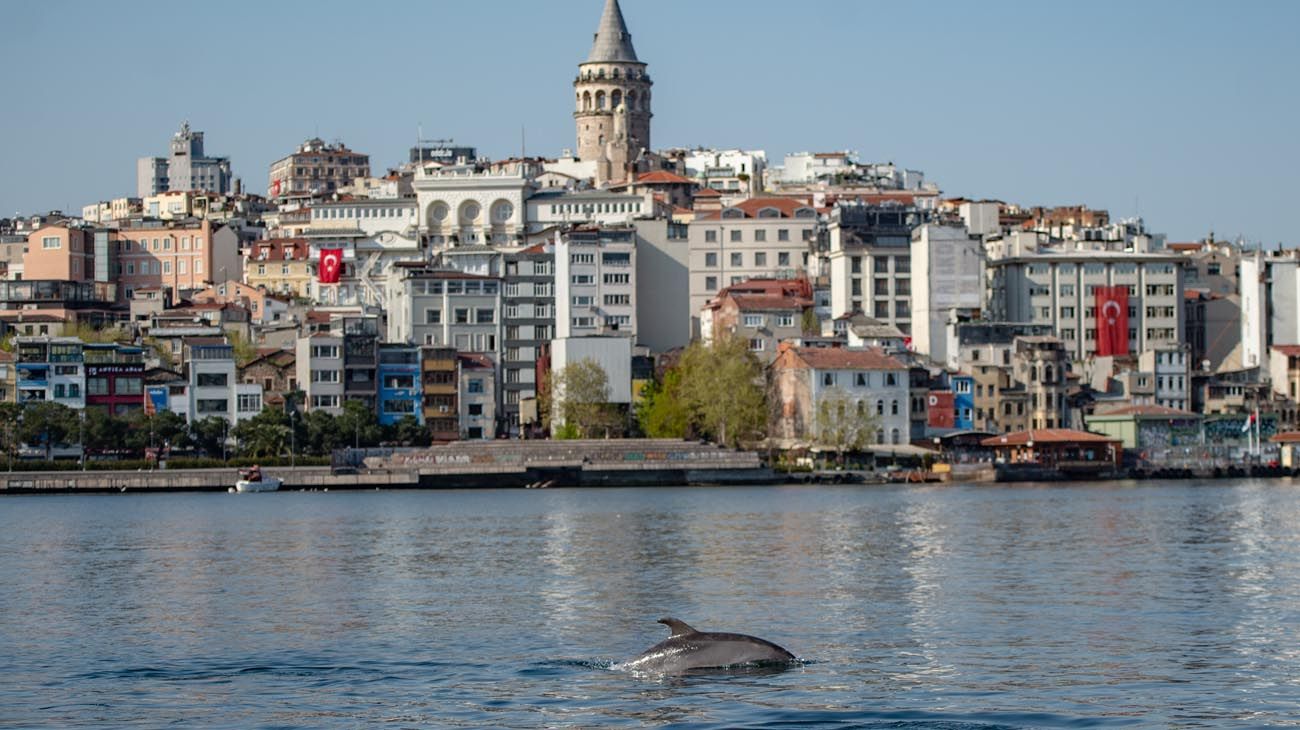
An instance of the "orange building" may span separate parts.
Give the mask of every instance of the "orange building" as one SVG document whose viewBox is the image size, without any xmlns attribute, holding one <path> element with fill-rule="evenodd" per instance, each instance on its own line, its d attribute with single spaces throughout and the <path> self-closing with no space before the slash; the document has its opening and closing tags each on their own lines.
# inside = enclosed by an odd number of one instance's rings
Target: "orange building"
<svg viewBox="0 0 1300 730">
<path fill-rule="evenodd" d="M 23 279 L 30 280 L 88 281 L 93 275 L 93 234 L 90 230 L 58 224 L 50 224 L 37 229 L 27 236 L 27 249 L 23 257 Z"/>
<path fill-rule="evenodd" d="M 179 300 L 181 291 L 201 288 L 213 281 L 242 278 L 242 265 L 238 237 L 229 228 L 214 225 L 207 220 L 190 219 L 165 225 L 151 224 L 122 228 L 112 232 L 112 239 L 116 242 L 118 293 L 127 300 L 135 289 L 150 287 L 166 287 L 172 289 L 174 298 Z"/>
</svg>

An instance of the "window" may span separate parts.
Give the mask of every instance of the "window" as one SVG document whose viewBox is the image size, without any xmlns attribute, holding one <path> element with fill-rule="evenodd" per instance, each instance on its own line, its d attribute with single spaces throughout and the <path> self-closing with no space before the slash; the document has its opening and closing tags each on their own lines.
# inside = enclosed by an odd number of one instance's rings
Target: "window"
<svg viewBox="0 0 1300 730">
<path fill-rule="evenodd" d="M 572 297 L 572 305 L 576 307 L 590 307 L 593 303 L 593 297 L 590 295 L 579 295 Z"/>
<path fill-rule="evenodd" d="M 495 311 L 491 308 L 477 308 L 475 311 L 475 322 L 478 324 L 491 324 L 495 322 Z"/>
<path fill-rule="evenodd" d="M 604 303 L 606 306 L 621 305 L 630 305 L 630 295 L 626 294 L 608 294 L 604 296 Z"/>
<path fill-rule="evenodd" d="M 115 382 L 115 389 L 117 394 L 122 395 L 139 395 L 143 393 L 143 382 L 142 378 L 126 377 L 118 377 Z"/>
<path fill-rule="evenodd" d="M 484 392 L 484 381 L 480 378 L 473 378 L 468 380 L 467 387 L 467 393 L 474 394 L 480 394 Z"/>
<path fill-rule="evenodd" d="M 777 317 L 777 327 L 789 328 L 794 326 L 794 315 L 783 314 Z"/>
<path fill-rule="evenodd" d="M 713 230 L 705 230 L 705 241 L 709 243 L 716 243 L 717 239 L 717 231 Z"/>
<path fill-rule="evenodd" d="M 262 410 L 262 402 L 261 395 L 256 393 L 249 394 L 240 394 L 237 398 L 237 409 L 241 412 L 256 412 Z"/>
<path fill-rule="evenodd" d="M 823 386 L 835 386 L 835 374 L 832 372 L 824 372 L 822 378 Z"/>
<path fill-rule="evenodd" d="M 339 356 L 339 347 L 335 345 L 313 345 L 310 352 L 312 358 L 320 358 L 337 359 Z"/>
<path fill-rule="evenodd" d="M 764 326 L 764 319 L 763 315 L 755 314 L 745 314 L 743 317 L 743 323 L 745 327 L 757 328 Z"/>
<path fill-rule="evenodd" d="M 61 239 L 55 235 L 50 237 L 42 237 L 42 249 L 57 249 L 61 248 Z"/>
<path fill-rule="evenodd" d="M 590 274 L 577 274 L 572 276 L 572 284 L 579 285 L 591 285 L 595 283 L 594 275 Z"/>
<path fill-rule="evenodd" d="M 454 311 L 454 322 L 457 324 L 469 324 L 469 308 L 456 308 Z"/>
<path fill-rule="evenodd" d="M 584 328 L 589 328 L 594 327 L 594 318 L 589 316 L 583 316 L 581 317 L 573 317 L 571 321 L 573 327 Z"/>
<path fill-rule="evenodd" d="M 312 408 L 337 408 L 339 405 L 339 395 L 317 395 L 312 397 Z"/>
<path fill-rule="evenodd" d="M 765 350 L 765 340 L 761 338 L 751 338 L 749 341 L 749 350 L 755 352 L 760 352 Z"/>
<path fill-rule="evenodd" d="M 224 413 L 228 412 L 228 399 L 200 399 L 196 401 L 196 408 L 197 412 L 202 414 L 213 413 Z"/>
<path fill-rule="evenodd" d="M 171 261 L 163 261 L 162 264 L 164 274 L 171 274 Z"/>
<path fill-rule="evenodd" d="M 743 266 L 743 254 L 739 252 L 734 252 L 730 254 L 730 266 L 734 268 L 738 268 Z"/>
<path fill-rule="evenodd" d="M 859 372 L 855 374 L 855 385 L 858 387 L 869 387 L 869 373 Z"/>
<path fill-rule="evenodd" d="M 624 273 L 617 273 L 615 274 L 604 274 L 603 280 L 605 284 L 630 284 L 630 274 Z"/>
<path fill-rule="evenodd" d="M 705 290 L 710 292 L 718 290 L 717 276 L 709 276 L 705 278 Z"/>
<path fill-rule="evenodd" d="M 483 408 L 482 404 L 478 403 L 468 404 L 468 415 L 473 416 L 481 416 L 483 413 Z"/>
<path fill-rule="evenodd" d="M 595 264 L 595 258 L 594 253 L 573 253 L 570 258 L 572 264 Z"/>
<path fill-rule="evenodd" d="M 761 228 L 754 230 L 754 242 L 766 242 L 766 230 Z"/>
<path fill-rule="evenodd" d="M 86 379 L 86 389 L 87 395 L 107 395 L 109 391 L 108 378 L 104 377 L 91 377 Z"/>
<path fill-rule="evenodd" d="M 310 378 L 312 383 L 336 383 L 340 382 L 340 370 L 312 370 Z"/>
<path fill-rule="evenodd" d="M 764 267 L 767 265 L 766 252 L 756 252 L 754 255 L 754 262 L 756 267 Z"/>
<path fill-rule="evenodd" d="M 196 373 L 196 385 L 199 387 L 224 387 L 228 385 L 228 377 L 226 373 Z"/>
</svg>

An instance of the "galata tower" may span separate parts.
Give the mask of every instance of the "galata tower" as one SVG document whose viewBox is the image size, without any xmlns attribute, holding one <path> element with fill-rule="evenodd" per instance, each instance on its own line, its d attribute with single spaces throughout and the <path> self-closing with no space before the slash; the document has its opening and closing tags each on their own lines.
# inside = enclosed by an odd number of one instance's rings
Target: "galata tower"
<svg viewBox="0 0 1300 730">
<path fill-rule="evenodd" d="M 575 81 L 575 114 L 578 156 L 580 160 L 597 162 L 597 182 L 603 184 L 627 179 L 630 168 L 643 150 L 650 150 L 651 82 L 644 63 L 638 61 L 618 0 L 607 0 L 588 59 L 579 65 L 579 74 Z"/>
</svg>

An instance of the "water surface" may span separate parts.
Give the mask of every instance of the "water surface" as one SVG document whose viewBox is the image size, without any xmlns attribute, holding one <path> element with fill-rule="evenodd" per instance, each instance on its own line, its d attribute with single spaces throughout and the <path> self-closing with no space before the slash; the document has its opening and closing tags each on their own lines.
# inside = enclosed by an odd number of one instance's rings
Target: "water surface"
<svg viewBox="0 0 1300 730">
<path fill-rule="evenodd" d="M 1028 486 L 806 487 L 4 497 L 0 509 L 0 725 L 155 727 L 177 724 L 223 727 L 500 727 L 597 726 L 754 727 L 1239 727 L 1291 723 L 1300 717 L 1300 487 L 1285 481 Z M 759 634 L 807 660 L 788 670 L 654 679 L 608 669 L 665 637 L 663 615 L 677 616 L 698 628 Z"/>
</svg>

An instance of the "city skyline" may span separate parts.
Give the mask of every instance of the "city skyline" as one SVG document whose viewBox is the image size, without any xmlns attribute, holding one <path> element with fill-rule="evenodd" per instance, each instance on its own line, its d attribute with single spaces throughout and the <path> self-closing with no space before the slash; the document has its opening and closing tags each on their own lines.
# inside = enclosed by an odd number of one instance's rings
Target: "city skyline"
<svg viewBox="0 0 1300 730">
<path fill-rule="evenodd" d="M 1296 103 L 1282 94 L 1300 54 L 1284 33 L 1300 13 L 1294 5 L 1260 3 L 1231 11 L 1208 4 L 1090 5 L 1087 19 L 1063 9 L 1011 4 L 939 9 L 836 2 L 816 3 L 806 25 L 791 24 L 787 6 L 776 2 L 688 4 L 627 0 L 622 4 L 639 53 L 655 81 L 655 145 L 764 148 L 772 165 L 794 151 L 858 150 L 865 161 L 890 161 L 922 171 L 950 196 L 995 198 L 1027 205 L 1083 204 L 1108 209 L 1115 218 L 1139 214 L 1174 241 L 1216 235 L 1290 246 L 1281 201 L 1296 186 L 1297 145 L 1284 126 Z M 16 7 L 14 27 L 23 29 L 3 51 L 3 78 L 27 105 L 5 116 L 0 156 L 10 173 L 0 185 L 0 215 L 64 209 L 134 193 L 135 158 L 161 154 L 183 120 L 206 134 L 207 154 L 228 157 L 247 191 L 264 194 L 268 166 L 311 136 L 340 141 L 370 156 L 376 174 L 401 162 L 416 136 L 452 138 L 494 158 L 520 154 L 555 156 L 573 147 L 571 80 L 594 31 L 602 0 L 558 6 L 511 3 L 374 7 L 359 28 L 342 3 L 234 6 L 240 11 L 210 18 L 190 9 L 180 31 L 170 6 L 146 2 L 123 9 L 81 4 Z M 95 55 L 93 79 L 81 63 L 88 54 L 39 55 L 60 37 L 71 48 L 113 48 Z"/>
</svg>

